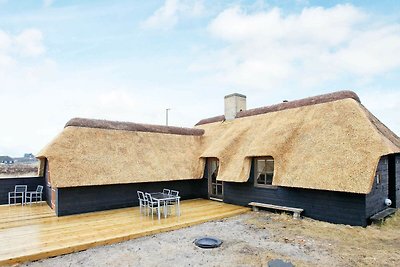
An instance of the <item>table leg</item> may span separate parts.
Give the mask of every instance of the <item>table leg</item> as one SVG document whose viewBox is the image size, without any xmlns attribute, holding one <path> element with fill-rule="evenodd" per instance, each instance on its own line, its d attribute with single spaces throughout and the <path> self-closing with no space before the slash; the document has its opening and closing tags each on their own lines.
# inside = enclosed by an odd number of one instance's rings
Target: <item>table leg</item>
<svg viewBox="0 0 400 267">
<path fill-rule="evenodd" d="M 158 206 L 158 211 L 157 209 L 158 213 L 158 220 L 160 220 L 160 200 L 157 200 Z"/>
<path fill-rule="evenodd" d="M 167 201 L 164 201 L 164 217 L 167 218 L 167 211 L 168 213 L 167 208 L 167 203 L 166 205 Z"/>
<path fill-rule="evenodd" d="M 177 207 L 177 211 L 176 212 L 179 217 L 180 215 L 180 198 L 178 197 L 176 201 Z"/>
</svg>

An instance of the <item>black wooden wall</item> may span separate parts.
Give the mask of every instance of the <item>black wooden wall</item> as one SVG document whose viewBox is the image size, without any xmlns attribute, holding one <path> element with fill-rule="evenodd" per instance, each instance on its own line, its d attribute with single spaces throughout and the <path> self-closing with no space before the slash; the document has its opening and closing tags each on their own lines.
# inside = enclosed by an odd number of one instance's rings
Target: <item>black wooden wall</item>
<svg viewBox="0 0 400 267">
<path fill-rule="evenodd" d="M 157 182 L 124 184 L 93 186 L 88 186 L 65 188 L 58 188 L 58 198 L 57 215 L 60 216 L 111 209 L 135 206 L 138 206 L 137 190 L 145 192 L 160 192 L 165 188 L 177 190 L 180 192 L 181 199 L 206 198 L 206 179 L 199 179 L 197 180 L 185 180 L 179 181 Z"/>
<path fill-rule="evenodd" d="M 386 208 L 385 201 L 389 196 L 389 182 L 388 161 L 388 156 L 383 156 L 380 160 L 376 171 L 381 173 L 381 180 L 378 185 L 376 177 L 375 177 L 371 192 L 366 195 L 366 208 L 365 210 L 367 218 Z"/>
<path fill-rule="evenodd" d="M 47 204 L 51 207 L 51 188 L 48 177 L 48 172 L 49 166 L 47 158 L 44 162 L 44 174 L 43 172 L 44 178 L 44 185 L 45 183 L 44 191 L 46 191 L 46 195 L 48 196 L 46 200 Z"/>
<path fill-rule="evenodd" d="M 394 162 L 395 167 L 395 171 L 394 171 L 396 179 L 396 208 L 400 208 L 400 154 L 396 154 L 394 158 L 395 158 L 395 164 Z"/>
<path fill-rule="evenodd" d="M 338 192 L 306 189 L 282 187 L 272 188 L 260 188 L 254 186 L 253 171 L 252 166 L 250 177 L 248 181 L 243 183 L 224 182 L 224 202 L 238 205 L 247 206 L 251 201 L 300 208 L 305 209 L 302 215 L 327 222 L 364 226 L 368 225 L 365 216 L 365 195 L 361 194 Z"/>
<path fill-rule="evenodd" d="M 0 179 L 0 204 L 8 204 L 8 192 L 14 191 L 15 184 L 16 185 L 27 185 L 28 189 L 28 191 L 35 191 L 38 185 L 43 185 L 44 187 L 44 178 L 42 177 L 19 177 L 15 178 L 4 178 Z M 46 194 L 44 189 L 43 194 L 43 199 L 46 200 Z"/>
</svg>

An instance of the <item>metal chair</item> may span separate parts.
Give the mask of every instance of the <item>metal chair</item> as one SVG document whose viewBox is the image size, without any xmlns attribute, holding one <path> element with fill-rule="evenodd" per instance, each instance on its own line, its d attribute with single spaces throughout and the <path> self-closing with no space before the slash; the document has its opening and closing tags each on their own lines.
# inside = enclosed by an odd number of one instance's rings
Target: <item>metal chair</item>
<svg viewBox="0 0 400 267">
<path fill-rule="evenodd" d="M 168 207 L 168 211 L 169 213 L 173 205 L 176 209 L 176 205 L 179 204 L 178 199 L 177 199 L 179 196 L 179 191 L 174 190 L 170 190 L 170 195 L 176 198 L 172 199 L 174 200 L 169 200 L 167 203 Z"/>
<path fill-rule="evenodd" d="M 144 210 L 146 215 L 147 215 L 147 200 L 143 192 L 141 191 L 137 191 L 138 198 L 140 207 L 140 213 L 142 213 L 142 208 L 146 209 Z"/>
<path fill-rule="evenodd" d="M 157 201 L 153 201 L 151 194 L 147 193 L 145 193 L 145 197 L 147 198 L 147 207 L 151 213 L 153 219 L 154 211 L 155 209 L 157 213 L 158 211 L 158 203 Z"/>
<path fill-rule="evenodd" d="M 22 206 L 25 202 L 25 193 L 27 190 L 27 185 L 15 185 L 14 191 L 12 192 L 8 192 L 8 204 L 11 205 L 11 199 L 14 199 L 14 204 L 16 204 L 16 200 L 20 198 L 21 200 L 21 202 Z"/>
<path fill-rule="evenodd" d="M 42 201 L 42 197 L 43 187 L 42 185 L 38 185 L 36 191 L 30 191 L 25 192 L 25 200 L 26 204 L 29 198 L 29 201 L 30 205 L 32 204 L 32 200 L 35 199 L 35 202 L 40 201 Z"/>
<path fill-rule="evenodd" d="M 163 189 L 163 194 L 168 194 L 169 196 L 170 193 L 170 189 Z"/>
</svg>

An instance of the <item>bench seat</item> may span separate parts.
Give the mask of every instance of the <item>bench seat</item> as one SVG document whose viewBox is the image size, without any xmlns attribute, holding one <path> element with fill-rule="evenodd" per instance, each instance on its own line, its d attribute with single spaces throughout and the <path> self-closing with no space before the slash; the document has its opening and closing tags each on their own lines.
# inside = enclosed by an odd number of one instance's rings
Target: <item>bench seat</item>
<svg viewBox="0 0 400 267">
<path fill-rule="evenodd" d="M 297 219 L 300 218 L 300 214 L 304 211 L 303 209 L 290 207 L 275 205 L 263 203 L 253 202 L 251 202 L 247 205 L 252 206 L 253 210 L 254 211 L 258 211 L 259 206 L 260 207 L 270 209 L 279 210 L 284 211 L 293 212 L 293 218 Z"/>
</svg>

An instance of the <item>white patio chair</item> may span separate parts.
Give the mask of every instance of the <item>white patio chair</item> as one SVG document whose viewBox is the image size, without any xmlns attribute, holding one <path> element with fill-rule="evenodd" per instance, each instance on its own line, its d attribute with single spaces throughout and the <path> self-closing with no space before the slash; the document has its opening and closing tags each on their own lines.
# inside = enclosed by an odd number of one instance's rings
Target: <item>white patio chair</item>
<svg viewBox="0 0 400 267">
<path fill-rule="evenodd" d="M 29 199 L 30 206 L 31 205 L 33 200 L 34 198 L 36 203 L 38 201 L 42 201 L 42 197 L 43 187 L 42 185 L 38 185 L 36 191 L 29 191 L 25 192 L 25 202 L 27 203 Z"/>
<path fill-rule="evenodd" d="M 169 196 L 170 193 L 170 189 L 163 189 L 163 194 L 168 194 Z"/>
<path fill-rule="evenodd" d="M 177 205 L 178 204 L 177 199 L 178 195 L 179 197 L 179 191 L 174 190 L 170 190 L 170 195 L 177 198 L 175 198 L 176 199 L 170 200 L 167 202 L 168 208 L 168 212 L 170 212 L 173 205 L 176 209 L 175 205 Z"/>
<path fill-rule="evenodd" d="M 25 201 L 25 193 L 27 190 L 27 185 L 15 185 L 14 191 L 12 192 L 8 192 L 8 204 L 11 205 L 11 199 L 14 199 L 14 204 L 16 204 L 16 200 L 19 199 L 21 199 L 21 204 L 23 205 Z"/>
<path fill-rule="evenodd" d="M 142 213 L 142 209 L 144 208 L 144 212 L 147 216 L 147 200 L 143 192 L 141 191 L 137 191 L 138 198 L 140 207 L 140 213 Z"/>
<path fill-rule="evenodd" d="M 158 211 L 158 202 L 153 200 L 151 194 L 147 193 L 145 193 L 145 196 L 147 200 L 147 208 L 149 209 L 149 213 L 151 210 L 151 215 L 153 219 L 154 213 L 154 209 L 157 213 Z"/>
</svg>

